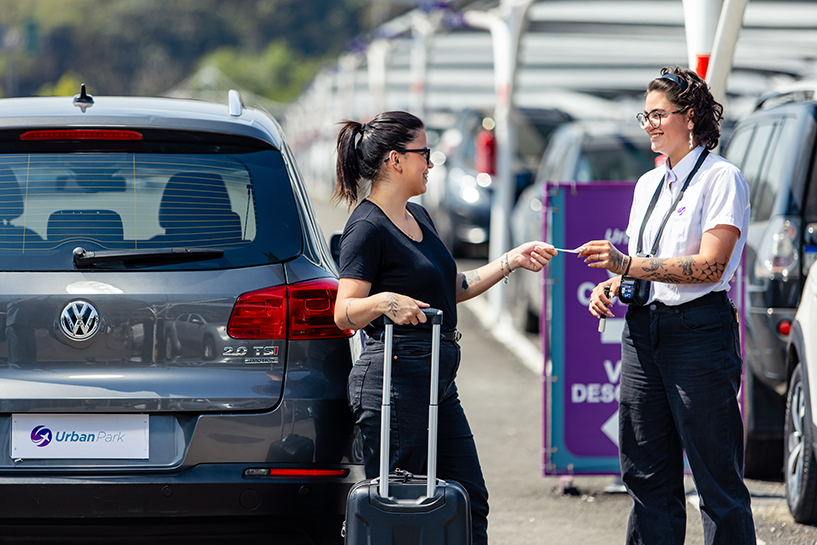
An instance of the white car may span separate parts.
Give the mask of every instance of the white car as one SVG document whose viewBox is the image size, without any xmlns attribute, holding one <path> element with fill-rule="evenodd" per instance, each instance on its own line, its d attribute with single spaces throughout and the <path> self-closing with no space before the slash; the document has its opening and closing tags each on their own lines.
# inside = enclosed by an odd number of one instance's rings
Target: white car
<svg viewBox="0 0 817 545">
<path fill-rule="evenodd" d="M 785 486 L 788 505 L 792 516 L 797 522 L 811 524 L 817 523 L 817 431 L 817 424 L 814 417 L 814 409 L 817 405 L 817 322 L 817 270 L 813 267 L 806 281 L 792 327 L 788 347 L 788 362 L 789 376 L 784 433 Z M 815 249 L 817 224 L 809 224 L 806 235 L 807 248 Z"/>
</svg>

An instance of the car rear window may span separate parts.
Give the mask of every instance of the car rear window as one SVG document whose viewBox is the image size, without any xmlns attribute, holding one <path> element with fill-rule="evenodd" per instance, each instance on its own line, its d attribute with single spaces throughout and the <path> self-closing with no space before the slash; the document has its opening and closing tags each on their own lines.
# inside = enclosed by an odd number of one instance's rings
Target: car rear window
<svg viewBox="0 0 817 545">
<path fill-rule="evenodd" d="M 136 151 L 92 151 L 85 147 L 74 150 L 22 152 L 19 145 L 0 145 L 0 168 L 0 254 L 4 257 L 1 269 L 15 271 L 75 270 L 72 254 L 77 247 L 89 252 L 148 250 L 171 248 L 214 249 L 223 251 L 207 258 L 180 262 L 168 259 L 109 261 L 95 265 L 92 269 L 157 267 L 191 270 L 229 268 L 287 261 L 302 252 L 301 227 L 287 168 L 279 150 L 233 145 L 170 143 L 152 144 L 140 144 Z"/>
</svg>

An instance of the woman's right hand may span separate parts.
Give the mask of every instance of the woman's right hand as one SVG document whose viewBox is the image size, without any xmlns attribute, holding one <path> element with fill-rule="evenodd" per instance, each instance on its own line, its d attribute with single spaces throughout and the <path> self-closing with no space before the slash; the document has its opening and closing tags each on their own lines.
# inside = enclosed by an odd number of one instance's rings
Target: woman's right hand
<svg viewBox="0 0 817 545">
<path fill-rule="evenodd" d="M 616 276 L 606 281 L 600 283 L 592 290 L 590 299 L 589 310 L 593 316 L 597 318 L 606 317 L 615 317 L 610 309 L 613 304 L 612 298 L 618 296 L 621 280 L 621 276 Z M 609 294 L 605 294 L 605 287 L 609 287 Z"/>
<path fill-rule="evenodd" d="M 383 315 L 389 317 L 396 325 L 415 325 L 426 322 L 426 317 L 422 309 L 430 307 L 430 305 L 407 296 L 390 292 L 384 292 L 380 294 L 382 298 L 378 305 L 378 309 Z"/>
</svg>

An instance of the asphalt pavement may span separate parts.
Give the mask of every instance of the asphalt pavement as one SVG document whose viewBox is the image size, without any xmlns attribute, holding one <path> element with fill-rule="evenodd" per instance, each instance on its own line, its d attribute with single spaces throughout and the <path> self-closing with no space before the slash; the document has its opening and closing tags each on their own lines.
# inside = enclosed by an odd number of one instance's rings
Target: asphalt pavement
<svg viewBox="0 0 817 545">
<path fill-rule="evenodd" d="M 480 318 L 486 314 L 487 296 L 459 305 L 459 328 L 463 335 L 461 343 L 463 356 L 458 378 L 461 399 L 475 436 L 490 496 L 489 537 L 491 545 L 525 545 L 536 544 L 559 545 L 604 545 L 623 543 L 631 501 L 627 493 L 611 493 L 606 490 L 616 483 L 611 476 L 580 476 L 574 477 L 542 476 L 543 410 L 542 380 L 543 356 L 536 340 L 516 332 L 508 323 L 487 327 Z M 817 528 L 796 523 L 789 514 L 782 482 L 746 480 L 750 490 L 759 544 L 817 545 Z M 342 229 L 348 214 L 344 205 L 332 208 L 327 199 L 312 195 L 315 211 L 326 237 Z M 692 480 L 687 477 L 687 545 L 704 544 L 697 498 Z M 470 260 L 458 262 L 460 271 L 478 267 L 482 262 Z M 491 289 L 505 289 L 501 283 Z"/>
</svg>

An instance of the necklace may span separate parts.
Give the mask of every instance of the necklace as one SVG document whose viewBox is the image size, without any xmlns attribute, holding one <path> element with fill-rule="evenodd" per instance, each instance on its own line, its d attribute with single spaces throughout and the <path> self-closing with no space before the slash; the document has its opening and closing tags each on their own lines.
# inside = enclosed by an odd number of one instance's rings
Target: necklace
<svg viewBox="0 0 817 545">
<path fill-rule="evenodd" d="M 408 231 L 404 231 L 407 236 L 413 241 L 415 240 L 414 236 L 411 233 L 411 224 L 410 219 L 407 223 L 408 229 Z M 414 217 L 407 209 L 406 211 L 408 215 L 411 219 L 414 219 Z"/>
<path fill-rule="evenodd" d="M 408 216 L 410 218 L 406 220 L 406 228 L 401 227 L 397 222 L 392 219 L 390 215 L 386 212 L 385 208 L 376 201 L 370 197 L 368 197 L 368 200 L 377 206 L 401 232 L 407 236 L 410 240 L 415 241 L 415 237 L 411 233 L 412 227 L 411 220 L 417 221 L 411 213 L 411 212 L 406 209 L 405 208 L 405 212 Z"/>
</svg>

